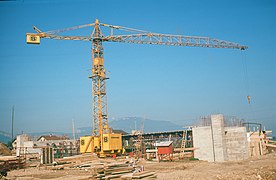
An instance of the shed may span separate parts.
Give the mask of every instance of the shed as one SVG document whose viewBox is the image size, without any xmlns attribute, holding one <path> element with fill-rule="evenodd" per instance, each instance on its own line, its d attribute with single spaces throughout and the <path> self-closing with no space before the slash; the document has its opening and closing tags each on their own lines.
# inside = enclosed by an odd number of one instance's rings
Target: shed
<svg viewBox="0 0 276 180">
<path fill-rule="evenodd" d="M 173 141 L 164 141 L 156 143 L 155 144 L 156 148 L 157 146 L 158 159 L 161 160 L 167 159 L 168 160 L 172 160 L 173 149 L 172 145 Z"/>
</svg>

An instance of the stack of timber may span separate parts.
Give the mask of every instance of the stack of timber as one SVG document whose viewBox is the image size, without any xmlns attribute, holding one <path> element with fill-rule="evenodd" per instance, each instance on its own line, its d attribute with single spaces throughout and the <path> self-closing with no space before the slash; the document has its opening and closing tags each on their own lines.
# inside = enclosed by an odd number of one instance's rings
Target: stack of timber
<svg viewBox="0 0 276 180">
<path fill-rule="evenodd" d="M 128 173 L 134 172 L 135 168 L 129 164 L 123 163 L 116 163 L 114 164 L 110 164 L 103 166 L 105 167 L 100 168 L 100 167 L 96 169 L 97 175 L 96 173 L 95 178 L 100 179 L 109 179 L 120 178 L 123 174 Z"/>
<path fill-rule="evenodd" d="M 97 157 L 91 154 L 84 154 L 82 155 L 78 155 L 67 157 L 62 158 L 58 159 L 55 159 L 55 161 L 53 164 L 53 166 L 48 166 L 47 169 L 56 170 L 61 170 L 67 168 L 85 168 L 92 167 L 97 159 Z"/>
<path fill-rule="evenodd" d="M 93 178 L 100 179 L 141 179 L 146 177 L 149 178 L 155 178 L 156 176 L 154 172 L 145 171 L 141 172 L 137 172 L 141 170 L 141 168 L 140 167 L 136 167 L 132 164 L 128 163 L 116 163 L 112 164 L 104 165 L 103 167 L 99 167 L 96 169 L 96 173 Z"/>
<path fill-rule="evenodd" d="M 96 155 L 90 154 L 80 154 L 82 155 L 78 155 L 67 157 L 62 158 L 54 160 L 59 164 L 63 164 L 74 163 L 80 163 L 89 161 L 93 160 L 97 160 L 98 159 Z"/>
<path fill-rule="evenodd" d="M 25 159 L 19 158 L 21 157 L 11 156 L 0 156 L 0 165 L 1 169 L 19 169 L 24 167 L 25 163 Z"/>
<path fill-rule="evenodd" d="M 19 169 L 24 168 L 25 164 L 25 159 L 19 158 L 21 157 L 11 156 L 0 156 L 0 173 L 1 171 L 0 177 L 2 176 L 6 176 L 8 171 L 15 169 Z"/>
</svg>

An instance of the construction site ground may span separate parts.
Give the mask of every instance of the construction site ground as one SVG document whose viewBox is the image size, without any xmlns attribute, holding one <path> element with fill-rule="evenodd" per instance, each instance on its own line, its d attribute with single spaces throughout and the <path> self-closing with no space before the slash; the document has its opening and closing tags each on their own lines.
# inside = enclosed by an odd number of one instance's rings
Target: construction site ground
<svg viewBox="0 0 276 180">
<path fill-rule="evenodd" d="M 182 160 L 161 162 L 141 160 L 138 163 L 139 166 L 143 166 L 145 171 L 153 171 L 157 174 L 157 179 L 276 179 L 276 153 L 270 153 L 270 154 L 257 158 L 251 158 L 247 160 L 234 162 L 213 163 L 195 160 L 196 161 Z M 122 157 L 115 159 L 110 158 L 104 159 L 100 159 L 94 156 L 86 156 L 85 158 L 78 156 L 72 159 L 61 160 L 60 162 L 70 161 L 74 161 L 74 164 L 66 164 L 54 166 L 41 166 L 34 164 L 36 163 L 30 165 L 34 167 L 26 167 L 25 169 L 13 170 L 8 173 L 7 179 L 58 179 L 96 179 L 92 177 L 98 164 L 122 163 L 133 160 L 130 158 L 126 159 Z"/>
</svg>

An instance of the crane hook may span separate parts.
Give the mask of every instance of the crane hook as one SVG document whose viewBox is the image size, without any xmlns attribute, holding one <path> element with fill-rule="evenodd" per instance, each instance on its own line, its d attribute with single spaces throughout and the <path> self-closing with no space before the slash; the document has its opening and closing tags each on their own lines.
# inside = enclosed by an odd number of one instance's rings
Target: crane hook
<svg viewBox="0 0 276 180">
<path fill-rule="evenodd" d="M 247 98 L 249 105 L 250 103 L 251 98 L 249 94 L 247 97 Z"/>
</svg>

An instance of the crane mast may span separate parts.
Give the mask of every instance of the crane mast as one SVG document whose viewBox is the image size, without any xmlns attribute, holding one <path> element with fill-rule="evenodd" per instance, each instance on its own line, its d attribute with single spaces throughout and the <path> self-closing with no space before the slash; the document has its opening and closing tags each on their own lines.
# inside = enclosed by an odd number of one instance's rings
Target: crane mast
<svg viewBox="0 0 276 180">
<path fill-rule="evenodd" d="M 92 36 L 93 36 L 92 47 L 92 76 L 89 77 L 92 78 L 92 106 L 93 126 L 93 130 L 92 135 L 100 137 L 101 147 L 102 147 L 103 138 L 101 135 L 109 132 L 108 121 L 107 105 L 106 86 L 106 80 L 108 79 L 106 76 L 106 70 L 104 67 L 104 52 L 103 48 L 102 41 L 103 36 L 99 27 L 98 19 L 97 21 L 96 19 L 95 26 Z"/>
<path fill-rule="evenodd" d="M 122 149 L 121 135 L 111 133 L 108 124 L 107 99 L 106 90 L 106 80 L 108 79 L 106 70 L 104 66 L 104 55 L 103 42 L 135 43 L 136 44 L 154 44 L 159 45 L 182 46 L 202 47 L 209 48 L 223 48 L 244 50 L 248 48 L 247 46 L 240 45 L 236 43 L 212 38 L 206 37 L 190 36 L 163 34 L 153 33 L 146 31 L 130 28 L 105 24 L 101 23 L 97 20 L 93 23 L 57 30 L 43 32 L 34 26 L 34 30 L 38 33 L 27 33 L 26 36 L 28 44 L 40 44 L 40 38 L 47 38 L 61 40 L 75 40 L 88 41 L 92 42 L 92 75 L 88 78 L 92 78 L 92 106 L 93 128 L 92 137 L 91 135 L 88 141 L 83 143 L 82 140 L 87 140 L 81 138 L 81 151 L 86 152 L 89 148 L 93 153 L 95 149 L 100 156 L 104 157 L 106 153 L 120 152 Z M 76 36 L 60 35 L 62 32 L 85 28 L 88 27 L 94 27 L 91 36 Z M 104 36 L 100 27 L 110 28 L 110 33 L 108 36 Z M 114 34 L 115 29 L 125 32 L 120 34 Z"/>
</svg>

